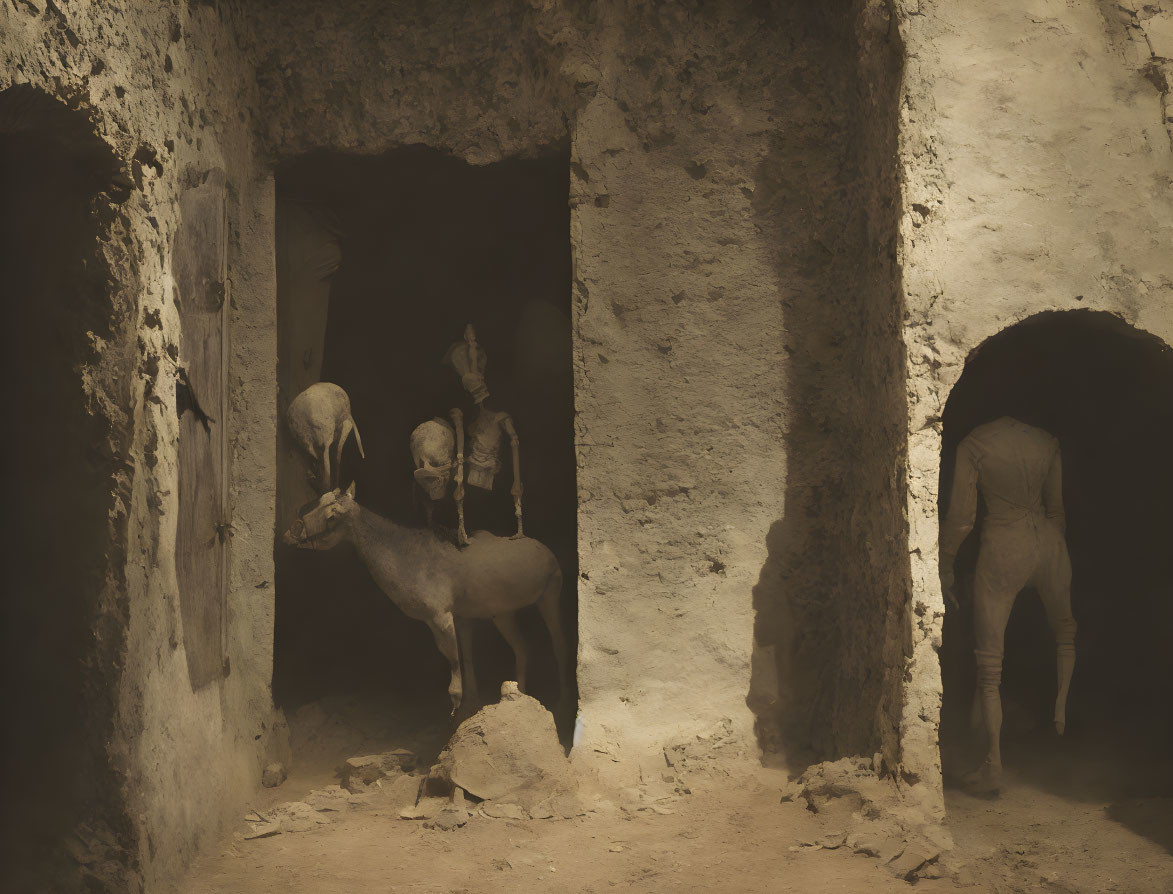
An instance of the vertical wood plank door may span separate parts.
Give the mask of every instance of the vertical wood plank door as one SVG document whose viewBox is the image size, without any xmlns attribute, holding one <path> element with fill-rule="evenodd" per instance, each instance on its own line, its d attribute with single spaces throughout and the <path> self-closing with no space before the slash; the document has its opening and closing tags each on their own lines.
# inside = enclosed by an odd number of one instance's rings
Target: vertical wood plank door
<svg viewBox="0 0 1173 894">
<path fill-rule="evenodd" d="M 173 272 L 181 324 L 180 363 L 183 371 L 175 387 L 179 420 L 179 511 L 176 550 L 176 562 L 184 643 L 191 686 L 194 691 L 222 677 L 227 669 L 225 643 L 228 526 L 226 414 L 227 227 L 224 172 L 213 169 L 200 184 L 186 190 L 180 200 L 181 221 L 174 241 Z"/>
</svg>

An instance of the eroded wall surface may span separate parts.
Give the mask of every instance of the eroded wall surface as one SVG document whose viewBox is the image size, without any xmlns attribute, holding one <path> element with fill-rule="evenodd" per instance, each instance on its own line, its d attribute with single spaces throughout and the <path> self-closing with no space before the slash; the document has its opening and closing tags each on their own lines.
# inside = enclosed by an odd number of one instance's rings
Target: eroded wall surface
<svg viewBox="0 0 1173 894">
<path fill-rule="evenodd" d="M 1167 91 L 1173 9 L 1156 3 L 1038 0 L 974 4 L 952 0 L 902 2 L 900 29 L 908 51 L 901 112 L 901 157 L 906 187 L 901 249 L 907 302 L 905 330 L 909 367 L 909 515 L 914 587 L 911 623 L 914 652 L 908 666 L 902 734 L 906 764 L 926 780 L 939 779 L 936 731 L 940 705 L 939 648 L 943 607 L 937 575 L 937 496 L 942 410 L 969 352 L 998 331 L 1040 311 L 1080 309 L 1107 311 L 1169 343 L 1173 338 L 1173 199 Z"/>
<path fill-rule="evenodd" d="M 239 803 L 257 783 L 263 754 L 275 744 L 268 689 L 271 666 L 271 573 L 275 335 L 273 325 L 271 184 L 256 158 L 251 127 L 259 96 L 242 44 L 248 25 L 223 4 L 116 2 L 59 4 L 22 0 L 0 4 L 0 88 L 27 83 L 91 117 L 97 133 L 123 162 L 129 196 L 122 204 L 101 203 L 100 253 L 111 282 L 95 291 L 108 297 L 109 331 L 94 337 L 92 358 L 74 358 L 93 412 L 110 421 L 110 452 L 117 470 L 111 481 L 107 584 L 93 608 L 94 655 L 62 657 L 85 662 L 103 681 L 92 709 L 95 746 L 112 768 L 110 797 L 78 818 L 77 840 L 65 843 L 91 878 L 123 892 L 169 877 L 200 847 L 216 839 Z M 231 585 L 227 605 L 227 676 L 194 692 L 189 679 L 175 570 L 178 432 L 176 394 L 180 336 L 171 263 L 180 192 L 215 167 L 226 171 L 228 187 L 231 410 L 229 424 L 232 479 Z"/>
<path fill-rule="evenodd" d="M 883 750 L 895 764 L 907 585 L 902 512 L 904 417 L 895 258 L 894 33 L 884 4 L 837 4 L 815 11 L 802 4 L 648 4 L 618 1 L 593 4 L 499 2 L 487 5 L 371 3 L 273 5 L 258 15 L 267 140 L 278 161 L 321 148 L 369 154 L 419 142 L 478 164 L 570 144 L 572 223 L 579 512 L 579 681 L 584 759 L 623 778 L 637 777 L 641 763 L 662 767 L 659 746 L 672 739 L 732 735 L 730 752 L 751 756 L 759 747 L 829 756 Z"/>
</svg>

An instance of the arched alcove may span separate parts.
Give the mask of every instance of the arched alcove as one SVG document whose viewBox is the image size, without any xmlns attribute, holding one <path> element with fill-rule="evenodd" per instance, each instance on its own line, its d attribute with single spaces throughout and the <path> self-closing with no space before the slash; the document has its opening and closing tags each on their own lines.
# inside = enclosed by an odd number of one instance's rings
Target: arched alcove
<svg viewBox="0 0 1173 894">
<path fill-rule="evenodd" d="M 1019 595 L 1007 628 L 1002 680 L 1004 761 L 1011 776 L 1075 798 L 1117 798 L 1121 793 L 1152 794 L 1170 785 L 1173 731 L 1173 511 L 1173 349 L 1105 312 L 1075 311 L 1038 314 L 990 338 L 971 354 L 945 408 L 940 492 L 944 519 L 958 444 L 976 426 L 1006 415 L 1051 432 L 1061 443 L 1068 546 L 1073 570 L 1072 603 L 1078 626 L 1076 667 L 1068 705 L 1068 730 L 1060 740 L 1050 722 L 1056 684 L 1054 644 L 1038 594 L 1028 590 Z M 961 609 L 947 613 L 941 657 L 943 679 L 942 754 L 947 780 L 972 767 L 981 759 L 983 736 L 969 727 L 975 680 L 972 616 L 972 581 L 981 529 L 980 508 L 977 526 L 958 555 L 956 570 Z"/>
<path fill-rule="evenodd" d="M 89 404 L 83 370 L 94 358 L 94 337 L 110 336 L 108 284 L 98 257 L 100 192 L 117 193 L 118 160 L 95 134 L 89 118 L 26 84 L 0 91 L 0 273 L 5 300 L 0 385 L 6 422 L 2 466 L 7 515 L 3 542 L 4 595 L 0 605 L 0 674 L 6 717 L 3 750 L 4 829 L 0 837 L 0 874 L 4 890 L 73 890 L 73 877 L 61 850 L 82 822 L 99 836 L 119 836 L 106 809 L 118 797 L 105 750 L 115 695 L 107 676 L 113 665 L 102 657 L 118 647 L 117 636 L 95 624 L 112 557 L 108 553 L 114 465 L 108 420 Z"/>
</svg>

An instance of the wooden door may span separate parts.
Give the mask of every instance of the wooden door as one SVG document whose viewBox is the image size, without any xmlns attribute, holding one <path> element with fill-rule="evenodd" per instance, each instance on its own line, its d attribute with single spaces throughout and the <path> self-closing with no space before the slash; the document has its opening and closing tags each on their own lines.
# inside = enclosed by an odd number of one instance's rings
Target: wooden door
<svg viewBox="0 0 1173 894">
<path fill-rule="evenodd" d="M 176 551 L 176 565 L 183 632 L 190 682 L 194 691 L 226 674 L 226 637 L 227 541 L 231 531 L 228 515 L 226 416 L 227 319 L 226 268 L 227 230 L 224 172 L 214 170 L 198 185 L 186 190 L 180 200 L 181 222 L 174 241 L 173 272 L 181 324 L 180 359 L 181 372 L 175 389 L 179 416 L 179 512 Z"/>
</svg>

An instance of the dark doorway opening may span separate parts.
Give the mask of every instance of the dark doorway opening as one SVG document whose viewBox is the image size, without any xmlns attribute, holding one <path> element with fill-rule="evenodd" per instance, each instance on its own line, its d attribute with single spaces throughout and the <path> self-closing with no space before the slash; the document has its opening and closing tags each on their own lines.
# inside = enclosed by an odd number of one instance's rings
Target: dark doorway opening
<svg viewBox="0 0 1173 894">
<path fill-rule="evenodd" d="M 355 482 L 359 504 L 404 525 L 424 526 L 423 496 L 415 486 L 409 440 L 414 427 L 455 407 L 471 409 L 457 375 L 440 360 L 470 321 L 489 360 L 485 376 L 496 407 L 512 414 L 520 437 L 526 532 L 553 550 L 563 570 L 563 619 L 572 637 L 576 618 L 577 540 L 570 318 L 569 158 L 564 148 L 539 159 L 474 166 L 423 147 L 408 147 L 375 158 L 319 154 L 285 165 L 278 176 L 279 411 L 315 380 L 337 383 L 347 392 L 366 454 L 362 461 L 352 440 L 342 454 L 342 485 Z M 448 669 L 424 623 L 406 618 L 378 588 L 350 548 L 325 553 L 302 551 L 277 543 L 274 697 L 296 719 L 299 706 L 372 696 L 383 719 L 368 738 L 397 740 L 404 727 L 446 728 Z M 530 693 L 552 707 L 560 693 L 549 638 L 535 610 L 526 610 L 521 620 L 531 656 Z M 501 681 L 512 677 L 512 654 L 488 622 L 477 622 L 475 665 L 483 699 L 492 701 Z M 507 458 L 491 494 L 467 502 L 469 528 L 513 533 L 512 470 Z M 282 432 L 279 453 L 279 534 L 313 493 L 305 489 L 305 461 Z M 572 723 L 575 693 L 560 724 Z M 455 521 L 450 505 L 440 521 Z"/>
<path fill-rule="evenodd" d="M 94 336 L 110 338 L 108 284 L 97 256 L 99 193 L 108 188 L 119 167 L 111 150 L 94 135 L 88 118 L 31 87 L 19 86 L 0 92 L 0 267 L 5 299 L 0 381 L 8 434 L 3 440 L 3 485 L 8 512 L 3 539 L 4 594 L 0 619 L 0 678 L 5 708 L 2 786 L 5 804 L 0 842 L 0 889 L 72 891 L 78 883 L 63 847 L 83 822 L 93 829 L 105 805 L 115 800 L 115 785 L 105 752 L 114 696 L 97 650 L 117 648 L 116 632 L 94 627 L 107 570 L 113 470 L 107 422 L 88 404 L 83 367 L 94 358 Z"/>
<path fill-rule="evenodd" d="M 1004 760 L 1009 771 L 1017 766 L 1032 782 L 1071 796 L 1112 799 L 1122 812 L 1131 798 L 1173 794 L 1173 529 L 1173 350 L 1156 338 L 1133 329 L 1110 314 L 1076 311 L 1040 314 L 989 339 L 971 357 L 945 408 L 940 491 L 944 518 L 958 443 L 976 426 L 1005 414 L 1045 429 L 1058 438 L 1062 454 L 1068 545 L 1073 569 L 1072 600 L 1078 627 L 1076 668 L 1068 704 L 1068 731 L 1060 740 L 1049 721 L 1056 688 L 1054 643 L 1038 594 L 1028 590 L 1019 596 L 1007 629 L 1002 682 Z M 966 542 L 955 564 L 962 611 L 948 614 L 941 657 L 943 674 L 942 755 L 947 778 L 969 769 L 980 760 L 981 733 L 970 730 L 969 716 L 975 681 L 971 600 L 981 521 Z M 1147 830 L 1173 848 L 1173 825 Z"/>
</svg>

